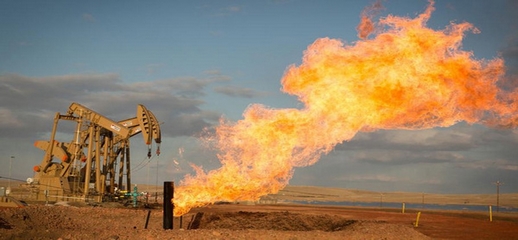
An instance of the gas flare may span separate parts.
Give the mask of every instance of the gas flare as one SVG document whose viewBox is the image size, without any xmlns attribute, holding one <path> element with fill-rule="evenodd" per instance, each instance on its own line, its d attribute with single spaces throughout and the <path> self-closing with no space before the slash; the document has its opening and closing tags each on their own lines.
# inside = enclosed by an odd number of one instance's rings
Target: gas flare
<svg viewBox="0 0 518 240">
<path fill-rule="evenodd" d="M 367 7 L 362 11 L 360 24 L 358 25 L 356 29 L 358 33 L 358 37 L 361 39 L 364 39 L 374 32 L 375 28 L 375 22 L 374 24 L 373 19 L 383 8 L 383 7 L 380 1 L 376 1 L 376 2 L 371 5 L 372 6 Z"/>
<path fill-rule="evenodd" d="M 389 15 L 380 19 L 376 26 L 382 27 L 369 39 L 363 38 L 351 45 L 346 45 L 340 40 L 325 38 L 318 39 L 306 49 L 301 66 L 289 65 L 282 79 L 283 92 L 294 95 L 305 105 L 302 109 L 272 109 L 259 104 L 252 105 L 245 110 L 242 121 L 232 122 L 222 120 L 210 139 L 219 151 L 218 157 L 222 165 L 219 169 L 207 172 L 195 165 L 196 175 L 188 175 L 176 189 L 174 215 L 186 214 L 191 208 L 221 201 L 256 200 L 264 195 L 277 192 L 287 185 L 295 168 L 311 165 L 318 161 L 321 155 L 329 152 L 338 144 L 352 139 L 358 131 L 374 131 L 380 129 L 421 129 L 450 126 L 462 121 L 472 124 L 513 127 L 517 124 L 516 94 L 502 90 L 496 85 L 505 75 L 504 62 L 500 57 L 490 60 L 475 60 L 472 53 L 461 50 L 463 35 L 469 31 L 477 33 L 477 29 L 470 23 L 452 23 L 443 30 L 431 30 L 426 24 L 434 9 L 434 2 L 430 1 L 425 11 L 415 18 L 400 17 Z"/>
</svg>

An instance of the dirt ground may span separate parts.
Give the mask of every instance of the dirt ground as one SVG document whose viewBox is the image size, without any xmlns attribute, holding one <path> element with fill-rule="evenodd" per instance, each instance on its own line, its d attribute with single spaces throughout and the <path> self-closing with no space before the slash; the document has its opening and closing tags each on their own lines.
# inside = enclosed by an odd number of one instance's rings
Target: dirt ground
<svg viewBox="0 0 518 240">
<path fill-rule="evenodd" d="M 518 239 L 518 216 L 514 214 L 495 214 L 491 223 L 487 214 L 482 213 L 445 211 L 441 212 L 422 211 L 416 228 L 414 224 L 418 215 L 414 210 L 403 213 L 398 209 L 356 208 L 328 206 L 276 204 L 266 205 L 225 204 L 196 209 L 180 218 L 174 218 L 173 229 L 164 230 L 164 217 L 161 206 L 154 208 L 123 208 L 111 205 L 89 206 L 76 203 L 62 203 L 51 206 L 33 205 L 22 208 L 8 208 L 0 209 L 0 239 L 166 239 L 337 239 Z"/>
</svg>

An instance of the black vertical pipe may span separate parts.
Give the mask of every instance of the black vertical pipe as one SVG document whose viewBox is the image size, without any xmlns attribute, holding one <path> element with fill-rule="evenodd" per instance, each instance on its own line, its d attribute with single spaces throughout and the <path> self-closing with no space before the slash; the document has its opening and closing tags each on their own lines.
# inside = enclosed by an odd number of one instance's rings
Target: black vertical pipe
<svg viewBox="0 0 518 240">
<path fill-rule="evenodd" d="M 163 228 L 166 229 L 173 229 L 173 213 L 174 207 L 172 201 L 172 200 L 174 196 L 174 182 L 166 182 L 168 181 L 164 182 L 164 187 L 163 214 Z"/>
<path fill-rule="evenodd" d="M 144 229 L 147 229 L 148 225 L 151 212 L 151 210 L 148 210 L 148 211 L 147 215 Z"/>
</svg>

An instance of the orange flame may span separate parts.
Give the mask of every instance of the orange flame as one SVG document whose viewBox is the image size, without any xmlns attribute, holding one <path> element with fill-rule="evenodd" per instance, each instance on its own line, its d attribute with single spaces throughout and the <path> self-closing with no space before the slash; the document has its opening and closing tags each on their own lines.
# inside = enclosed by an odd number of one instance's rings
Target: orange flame
<svg viewBox="0 0 518 240">
<path fill-rule="evenodd" d="M 372 18 L 380 12 L 383 8 L 380 1 L 376 1 L 374 4 L 364 9 L 364 10 L 361 14 L 361 20 L 359 25 L 357 26 L 358 36 L 360 39 L 364 39 L 368 37 L 371 33 L 372 34 L 375 29 L 375 24 L 372 19 Z"/>
<path fill-rule="evenodd" d="M 413 19 L 388 15 L 377 23 L 385 29 L 371 39 L 361 40 L 352 45 L 345 45 L 340 40 L 326 38 L 318 39 L 305 50 L 302 65 L 288 67 L 282 80 L 284 92 L 297 96 L 300 101 L 305 104 L 303 109 L 271 109 L 258 104 L 250 106 L 243 114 L 244 119 L 234 123 L 222 121 L 216 129 L 214 144 L 220 151 L 219 158 L 223 167 L 207 172 L 196 166 L 196 176 L 187 176 L 176 190 L 174 202 L 176 215 L 186 214 L 191 208 L 221 201 L 255 200 L 264 195 L 277 192 L 287 185 L 293 173 L 293 168 L 311 165 L 338 144 L 353 138 L 358 131 L 373 131 L 379 129 L 420 129 L 450 126 L 461 121 L 473 124 L 516 126 L 517 107 L 515 94 L 506 93 L 496 86 L 497 82 L 504 74 L 504 61 L 499 58 L 491 60 L 475 60 L 472 53 L 461 50 L 461 41 L 466 31 L 478 32 L 470 23 L 451 24 L 443 30 L 435 31 L 425 26 L 434 8 L 432 0 L 425 11 Z"/>
</svg>

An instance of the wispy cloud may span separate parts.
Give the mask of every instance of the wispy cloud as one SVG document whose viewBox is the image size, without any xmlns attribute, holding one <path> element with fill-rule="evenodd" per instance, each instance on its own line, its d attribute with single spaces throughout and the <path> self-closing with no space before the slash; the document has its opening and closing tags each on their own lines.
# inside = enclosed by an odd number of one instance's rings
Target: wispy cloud
<svg viewBox="0 0 518 240">
<path fill-rule="evenodd" d="M 238 6 L 230 6 L 225 9 L 229 12 L 240 12 L 242 8 Z"/>
<path fill-rule="evenodd" d="M 22 42 L 18 42 L 18 46 L 32 46 L 33 44 L 29 42 L 25 41 L 20 41 Z"/>
<path fill-rule="evenodd" d="M 148 64 L 145 66 L 146 72 L 148 76 L 153 75 L 158 71 L 164 67 L 166 65 L 164 64 L 159 63 L 157 64 Z"/>
<path fill-rule="evenodd" d="M 294 0 L 270 0 L 275 4 L 283 4 L 292 2 Z"/>
<path fill-rule="evenodd" d="M 462 161 L 463 155 L 455 152 L 443 151 L 424 151 L 420 152 L 401 150 L 385 150 L 375 149 L 375 147 L 354 151 L 349 159 L 352 161 L 376 164 L 385 164 L 394 166 L 395 165 L 432 163 L 435 164 L 437 163 L 454 162 Z"/>
<path fill-rule="evenodd" d="M 514 171 L 518 171 L 518 163 L 512 162 L 508 160 L 502 159 L 488 159 L 486 160 L 480 160 L 476 161 L 474 160 L 470 161 L 466 161 L 457 163 L 457 166 L 468 169 L 479 169 L 483 170 L 490 169 L 496 169 Z"/>
<path fill-rule="evenodd" d="M 211 36 L 218 37 L 223 35 L 223 33 L 224 32 L 215 30 L 213 31 L 209 31 L 209 33 Z"/>
<path fill-rule="evenodd" d="M 349 142 L 340 145 L 334 150 L 342 151 L 354 149 L 359 149 L 367 147 L 378 149 L 402 150 L 419 152 L 424 151 L 448 151 L 453 150 L 457 151 L 462 150 L 467 150 L 476 147 L 479 141 L 477 138 L 473 138 L 472 134 L 475 133 L 483 135 L 478 129 L 456 126 L 450 131 L 443 131 L 440 129 L 431 129 L 416 131 L 395 130 L 389 131 L 382 130 L 375 132 L 360 132 Z"/>
<path fill-rule="evenodd" d="M 230 16 L 239 13 L 243 12 L 243 8 L 242 6 L 238 6 L 232 5 L 234 6 L 229 6 L 222 8 L 219 9 L 212 15 L 217 17 Z"/>
<path fill-rule="evenodd" d="M 83 13 L 85 14 L 82 14 L 83 21 L 84 20 L 88 22 L 97 22 L 97 21 L 94 17 L 93 15 L 87 13 Z"/>
<path fill-rule="evenodd" d="M 257 97 L 261 97 L 266 96 L 266 93 L 257 91 L 249 88 L 245 88 L 241 87 L 228 85 L 229 86 L 222 86 L 214 87 L 214 91 L 231 97 L 252 98 Z"/>
<path fill-rule="evenodd" d="M 339 177 L 338 180 L 343 181 L 357 181 L 361 182 L 368 181 L 378 182 L 393 183 L 407 183 L 409 182 L 421 184 L 431 184 L 436 185 L 441 184 L 441 180 L 436 179 L 416 180 L 412 178 L 406 177 L 400 177 L 392 176 L 384 174 L 377 174 L 375 175 L 353 175 L 349 176 Z"/>
<path fill-rule="evenodd" d="M 2 119 L 2 121 L 0 121 L 0 128 L 5 128 L 3 127 L 10 128 L 16 128 L 24 126 L 21 123 L 20 119 L 18 119 L 11 109 L 8 109 L 4 107 L 0 107 L 0 119 Z"/>
<path fill-rule="evenodd" d="M 213 69 L 211 70 L 207 70 L 203 72 L 207 77 L 207 80 L 211 82 L 227 82 L 232 80 L 233 79 L 229 76 L 222 73 L 221 72 L 221 71 L 217 69 Z"/>
<path fill-rule="evenodd" d="M 369 175 L 371 176 L 365 175 L 355 175 L 342 178 L 342 180 L 353 181 L 373 181 L 392 182 L 397 182 L 401 181 L 401 180 L 393 176 L 383 175 L 385 174 L 382 174 L 378 175 Z"/>
</svg>

